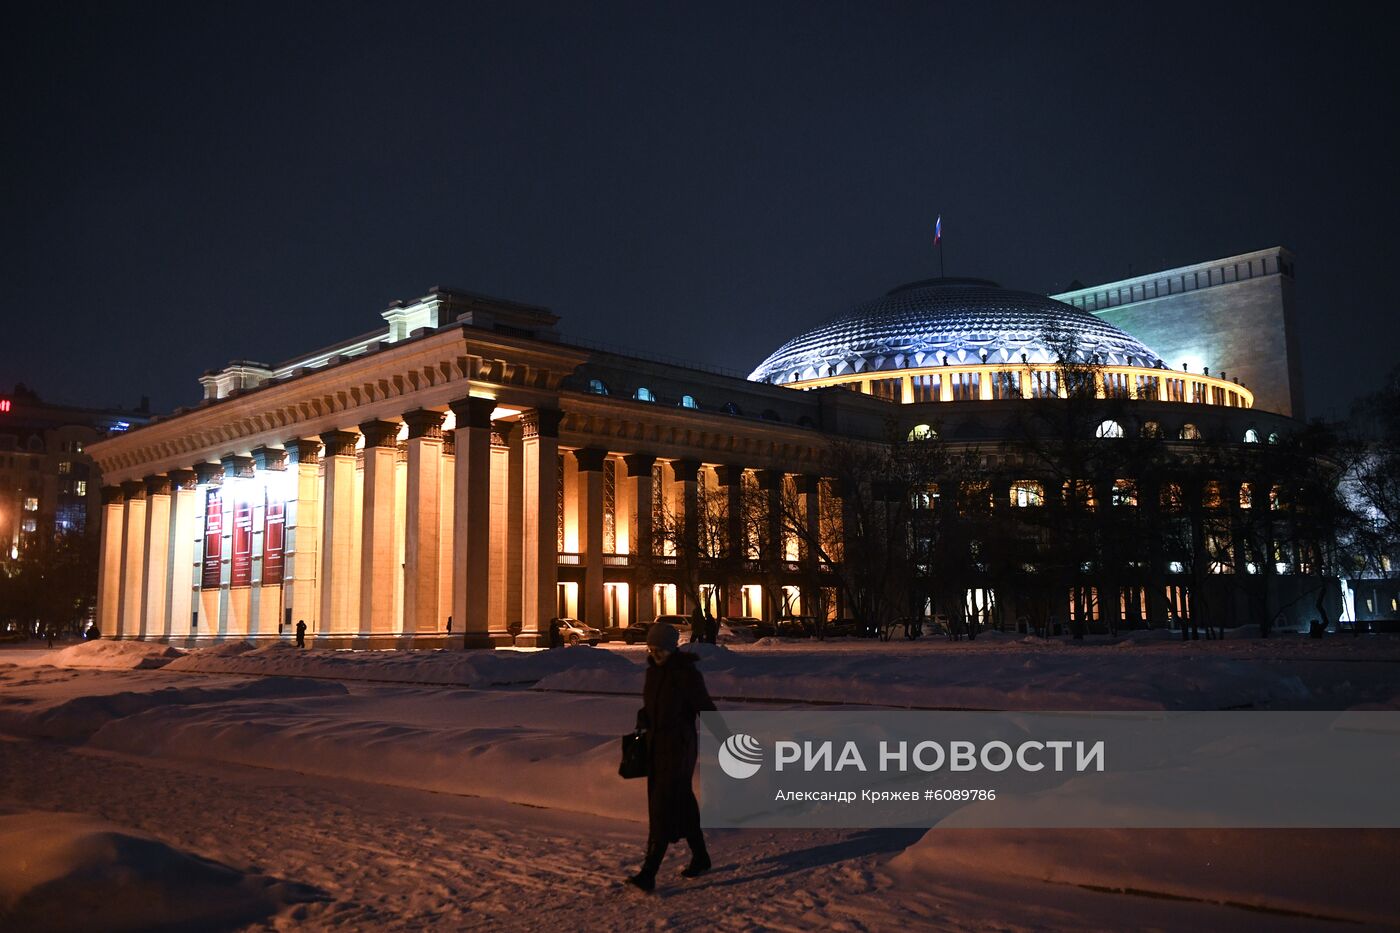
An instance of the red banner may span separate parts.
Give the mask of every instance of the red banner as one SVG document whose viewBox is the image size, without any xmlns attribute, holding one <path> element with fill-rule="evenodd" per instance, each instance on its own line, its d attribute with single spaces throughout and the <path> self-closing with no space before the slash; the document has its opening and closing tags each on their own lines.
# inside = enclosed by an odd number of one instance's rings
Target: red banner
<svg viewBox="0 0 1400 933">
<path fill-rule="evenodd" d="M 262 556 L 262 584 L 267 585 L 280 585 L 283 581 L 284 565 L 285 515 L 285 501 L 274 498 L 269 490 L 266 506 Z"/>
<path fill-rule="evenodd" d="M 222 505 L 221 494 L 218 489 L 207 489 L 203 561 L 201 583 L 201 589 L 218 589 L 220 585 L 222 548 Z"/>
<path fill-rule="evenodd" d="M 230 563 L 230 587 L 251 586 L 253 539 L 253 503 L 244 493 L 235 499 L 233 521 Z"/>
</svg>

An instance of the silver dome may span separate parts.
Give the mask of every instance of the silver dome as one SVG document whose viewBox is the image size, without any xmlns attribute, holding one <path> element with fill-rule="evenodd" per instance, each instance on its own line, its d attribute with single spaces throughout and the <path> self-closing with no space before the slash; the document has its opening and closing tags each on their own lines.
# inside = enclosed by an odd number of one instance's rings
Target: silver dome
<svg viewBox="0 0 1400 933">
<path fill-rule="evenodd" d="M 984 357 L 990 364 L 1055 363 L 1057 356 L 1045 339 L 1056 332 L 1071 337 L 1081 357 L 1107 365 L 1162 366 L 1159 356 L 1134 337 L 1084 311 L 1042 295 L 1006 289 L 981 279 L 945 278 L 911 283 L 841 314 L 787 342 L 752 371 L 750 380 L 783 383 L 835 376 L 980 362 Z"/>
</svg>

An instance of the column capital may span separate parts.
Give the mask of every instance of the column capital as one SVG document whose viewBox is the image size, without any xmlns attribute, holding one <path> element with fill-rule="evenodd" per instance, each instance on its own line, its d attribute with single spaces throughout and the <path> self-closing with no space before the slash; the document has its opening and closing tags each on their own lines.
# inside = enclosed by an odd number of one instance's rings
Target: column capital
<svg viewBox="0 0 1400 933">
<path fill-rule="evenodd" d="M 756 471 L 757 479 L 760 487 L 765 490 L 772 491 L 781 488 L 782 483 L 785 473 L 780 470 L 765 469 Z"/>
<path fill-rule="evenodd" d="M 442 439 L 444 434 L 442 427 L 445 417 L 444 413 L 427 409 L 417 409 L 403 414 L 403 420 L 408 426 L 408 439 Z"/>
<path fill-rule="evenodd" d="M 194 465 L 198 484 L 203 485 L 218 485 L 222 483 L 223 477 L 223 468 L 221 464 L 204 462 Z"/>
<path fill-rule="evenodd" d="M 736 485 L 741 485 L 745 469 L 742 465 L 726 464 L 716 468 L 718 480 L 718 485 L 726 487 Z"/>
<path fill-rule="evenodd" d="M 472 396 L 450 401 L 449 406 L 456 418 L 456 429 L 473 428 L 485 429 L 491 427 L 491 415 L 497 406 L 495 399 Z"/>
<path fill-rule="evenodd" d="M 179 490 L 192 490 L 196 488 L 197 480 L 197 475 L 195 471 L 191 469 L 178 469 L 169 471 L 169 475 L 172 485 L 172 489 Z"/>
<path fill-rule="evenodd" d="M 124 498 L 122 486 L 117 485 L 101 487 L 101 498 L 104 505 L 111 504 L 118 504 L 122 503 Z"/>
<path fill-rule="evenodd" d="M 287 467 L 288 452 L 284 449 L 259 446 L 251 451 L 255 469 L 259 470 L 284 471 Z"/>
<path fill-rule="evenodd" d="M 144 500 L 146 496 L 146 484 L 144 480 L 132 480 L 123 483 L 121 486 L 123 494 L 126 500 L 130 501 L 139 500 Z"/>
<path fill-rule="evenodd" d="M 491 422 L 491 446 L 503 448 L 508 446 L 510 433 L 514 426 L 513 422 L 499 421 Z"/>
<path fill-rule="evenodd" d="M 148 496 L 159 495 L 169 496 L 171 494 L 172 484 L 170 475 L 156 474 L 145 478 L 144 482 L 146 487 L 146 492 Z"/>
<path fill-rule="evenodd" d="M 601 471 L 608 454 L 607 450 L 603 448 L 581 448 L 573 451 L 578 470 L 582 472 L 596 472 Z"/>
<path fill-rule="evenodd" d="M 221 459 L 224 476 L 228 478 L 252 478 L 254 474 L 253 458 L 249 456 L 243 456 L 230 453 L 225 455 Z"/>
<path fill-rule="evenodd" d="M 287 439 L 284 443 L 284 447 L 287 453 L 289 463 L 293 465 L 318 463 L 321 453 L 321 444 L 320 440 L 297 437 Z"/>
<path fill-rule="evenodd" d="M 324 457 L 354 457 L 355 449 L 358 436 L 354 432 L 342 431 L 330 431 L 320 435 L 321 441 L 324 446 Z"/>
<path fill-rule="evenodd" d="M 629 477 L 645 476 L 650 477 L 656 460 L 655 455 L 643 453 L 635 453 L 623 457 Z"/>
<path fill-rule="evenodd" d="M 538 408 L 525 411 L 520 418 L 524 439 L 530 439 L 538 437 L 551 438 L 558 438 L 559 428 L 563 418 L 563 413 L 557 409 L 545 408 Z"/>
<path fill-rule="evenodd" d="M 358 425 L 363 436 L 365 448 L 396 448 L 399 423 L 382 420 L 371 420 Z"/>
<path fill-rule="evenodd" d="M 693 482 L 697 480 L 701 462 L 694 459 L 678 459 L 670 461 L 676 482 Z"/>
</svg>

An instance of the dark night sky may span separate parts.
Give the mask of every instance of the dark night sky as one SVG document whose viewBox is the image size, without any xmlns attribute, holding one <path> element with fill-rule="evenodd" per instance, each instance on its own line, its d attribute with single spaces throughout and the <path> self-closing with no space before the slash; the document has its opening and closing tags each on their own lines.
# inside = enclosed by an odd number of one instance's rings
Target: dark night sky
<svg viewBox="0 0 1400 933">
<path fill-rule="evenodd" d="M 1044 292 L 1280 244 L 1295 250 L 1309 408 L 1324 414 L 1377 385 L 1400 345 L 1394 302 L 1397 111 L 1388 35 L 1365 5 L 989 4 L 985 3 L 441 5 L 53 3 L 12 11 L 4 42 L 1 387 L 22 380 L 54 400 L 132 404 L 145 393 L 159 410 L 197 400 L 199 373 L 235 357 L 274 362 L 374 328 L 387 301 L 444 284 L 553 307 L 566 333 L 745 371 L 803 326 L 906 281 L 937 273 L 930 228 L 943 214 L 948 271 Z"/>
</svg>

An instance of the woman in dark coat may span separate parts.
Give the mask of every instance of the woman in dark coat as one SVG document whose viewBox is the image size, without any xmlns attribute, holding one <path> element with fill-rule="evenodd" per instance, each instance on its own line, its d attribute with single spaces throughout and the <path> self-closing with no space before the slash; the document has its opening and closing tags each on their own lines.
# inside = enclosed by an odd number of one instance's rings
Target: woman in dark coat
<svg viewBox="0 0 1400 933">
<path fill-rule="evenodd" d="M 715 710 L 692 654 L 678 652 L 679 632 L 668 623 L 653 624 L 647 638 L 649 658 L 643 693 L 644 705 L 638 714 L 637 727 L 647 731 L 650 766 L 647 778 L 649 831 L 644 865 L 628 882 L 645 891 L 651 891 L 668 845 L 685 838 L 691 850 L 691 862 L 681 873 L 688 878 L 702 874 L 712 866 L 700 825 L 698 803 L 691 788 L 698 747 L 696 719 L 700 712 Z"/>
</svg>

